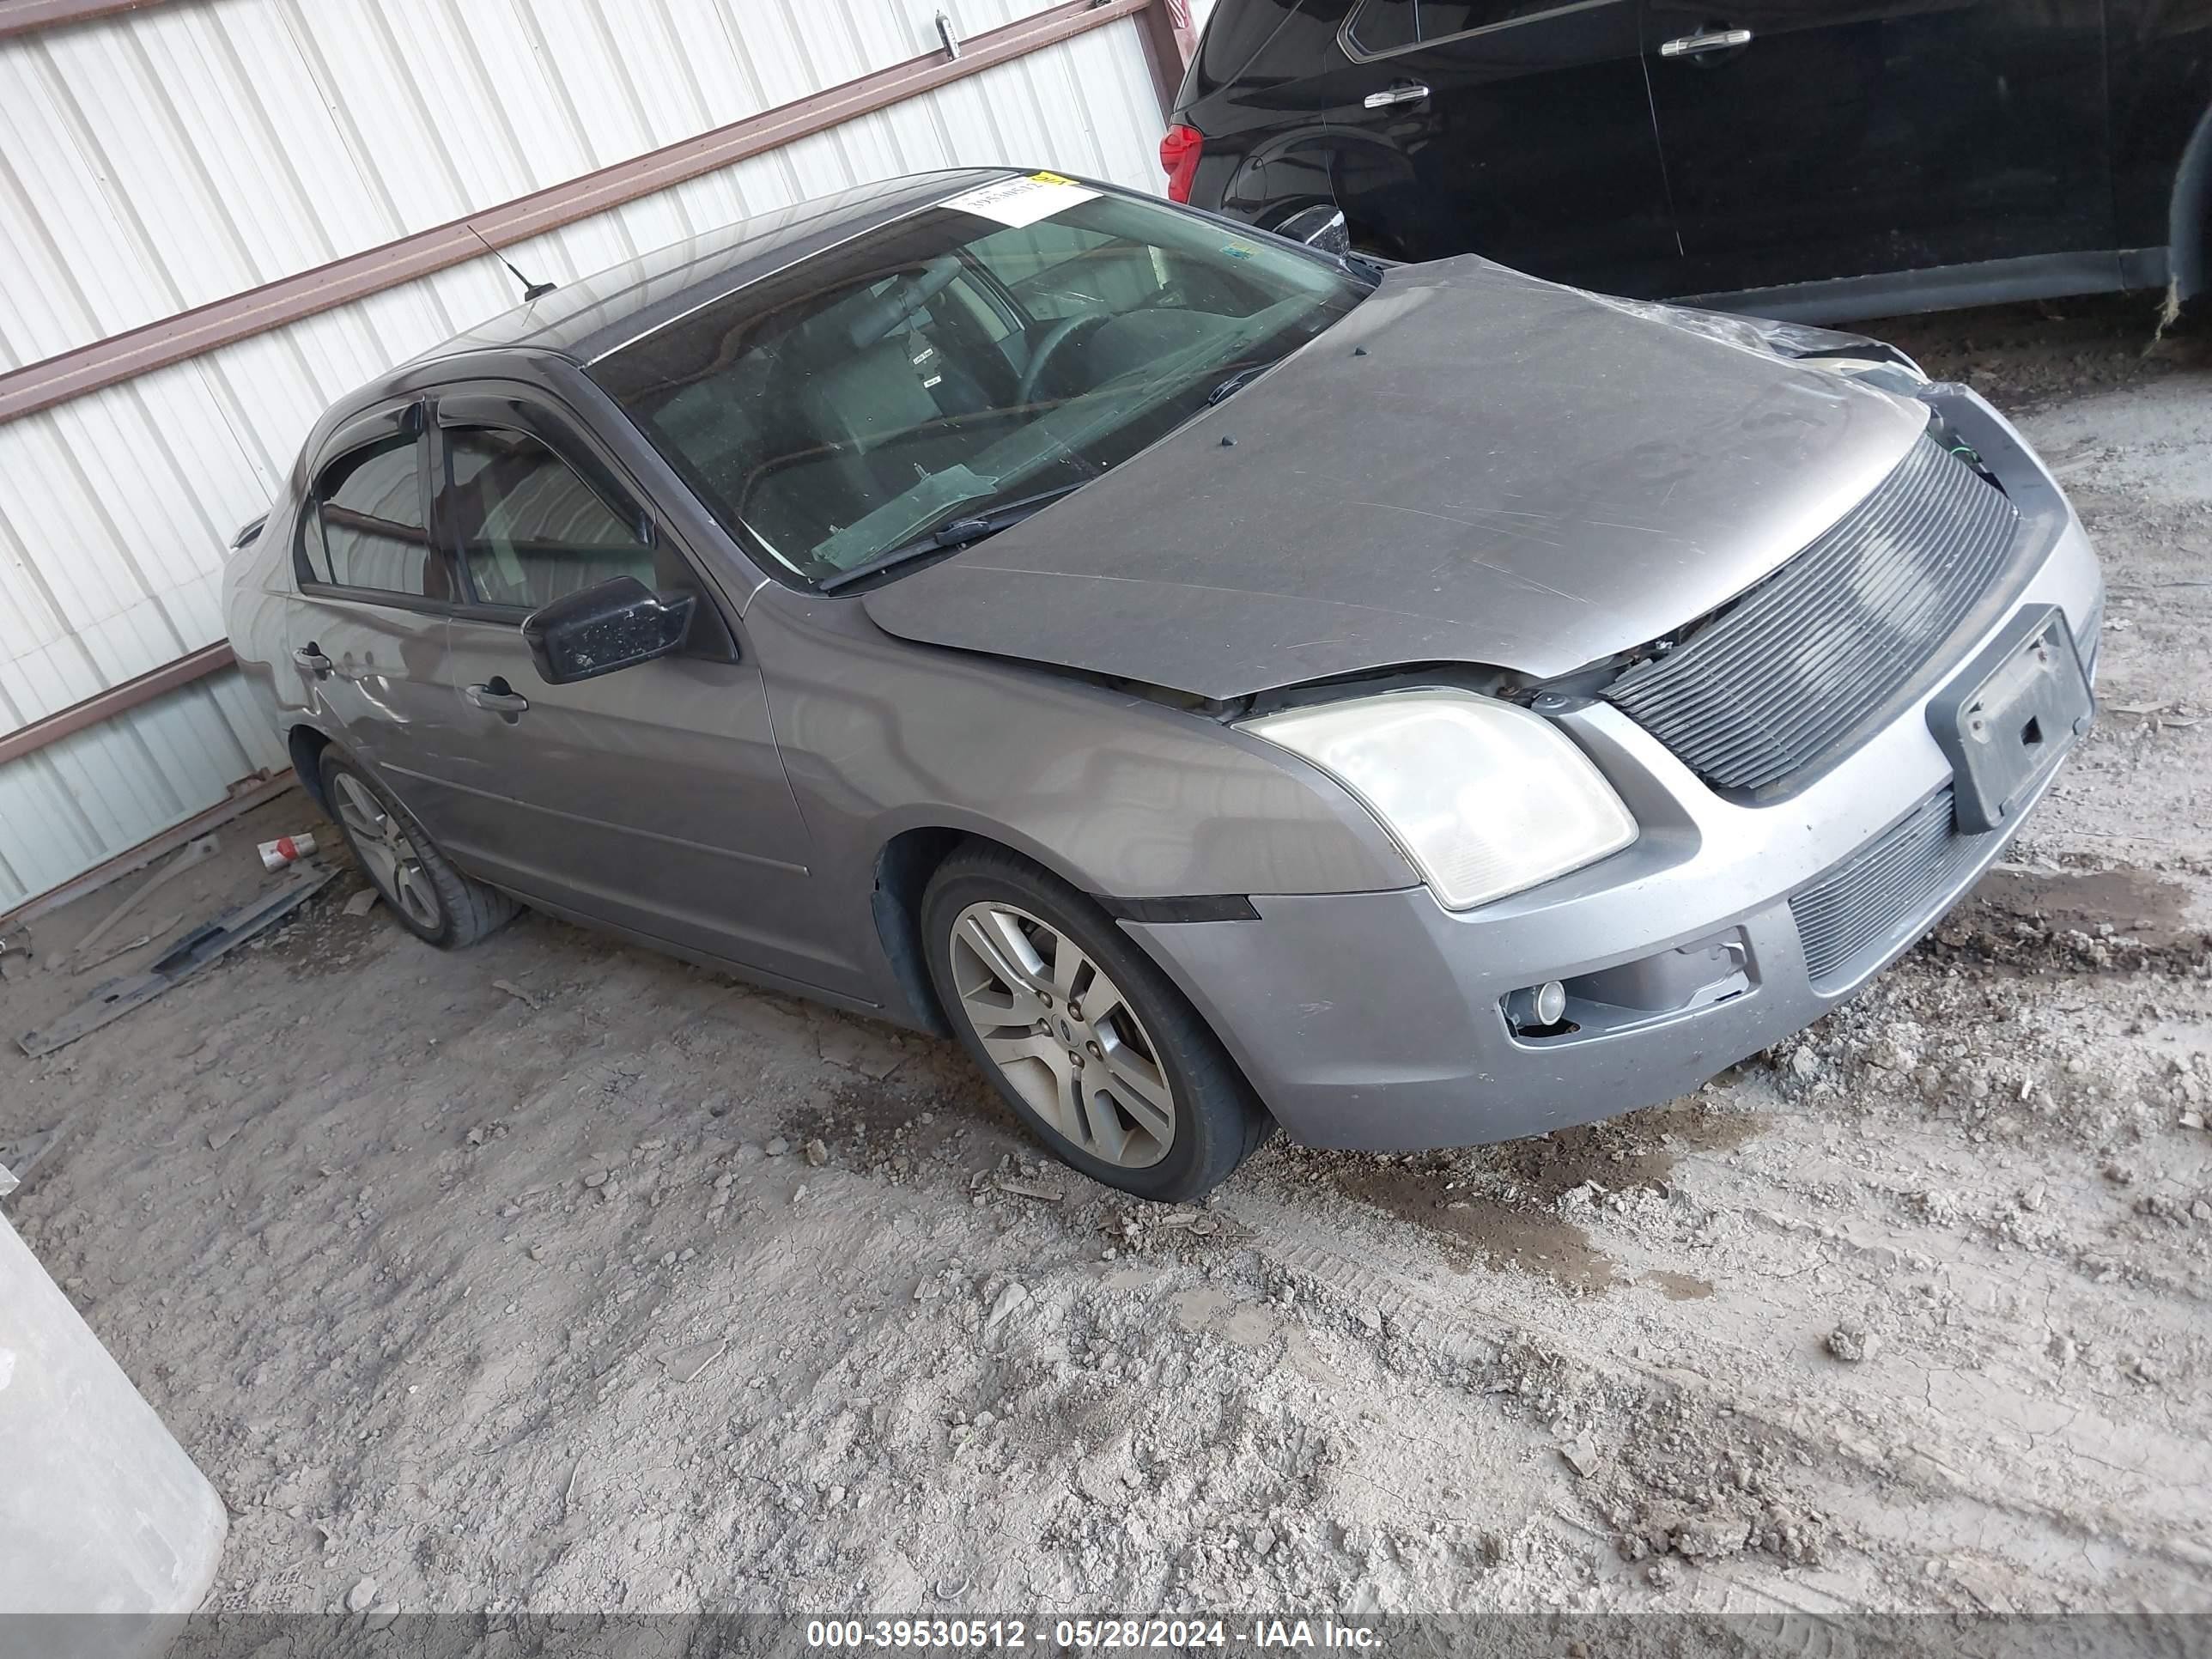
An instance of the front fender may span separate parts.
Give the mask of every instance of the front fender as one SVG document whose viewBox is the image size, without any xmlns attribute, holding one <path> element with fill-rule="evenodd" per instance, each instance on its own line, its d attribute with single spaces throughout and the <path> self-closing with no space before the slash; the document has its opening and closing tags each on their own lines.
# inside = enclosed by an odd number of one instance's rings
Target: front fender
<svg viewBox="0 0 2212 1659">
<path fill-rule="evenodd" d="M 906 830 L 941 827 L 980 835 L 1018 850 L 1085 891 L 1123 898 L 1276 892 L 1385 890 L 1416 884 L 1419 878 L 1381 827 L 1349 793 L 1288 755 L 1201 713 L 1087 678 L 974 653 L 896 640 L 869 620 L 859 604 L 775 591 L 748 615 L 787 771 L 830 884 L 866 890 L 881 847 Z"/>
</svg>

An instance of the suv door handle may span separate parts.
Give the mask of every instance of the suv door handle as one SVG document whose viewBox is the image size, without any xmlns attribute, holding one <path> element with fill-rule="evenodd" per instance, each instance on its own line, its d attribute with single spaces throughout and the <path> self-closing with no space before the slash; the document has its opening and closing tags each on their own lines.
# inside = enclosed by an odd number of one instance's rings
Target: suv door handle
<svg viewBox="0 0 2212 1659">
<path fill-rule="evenodd" d="M 323 653 L 317 642 L 310 641 L 306 647 L 295 649 L 291 654 L 295 665 L 319 677 L 326 676 L 332 672 L 334 665 L 330 658 Z"/>
<path fill-rule="evenodd" d="M 463 697 L 474 707 L 505 715 L 518 715 L 530 708 L 527 698 L 514 692 L 503 678 L 496 677 L 488 683 L 468 685 L 463 689 Z"/>
<path fill-rule="evenodd" d="M 1688 57 L 1734 49 L 1750 44 L 1753 39 L 1753 32 L 1747 28 L 1737 27 L 1674 38 L 1662 43 L 1658 50 L 1661 57 L 1671 58 Z"/>
<path fill-rule="evenodd" d="M 1431 89 L 1425 85 L 1409 82 L 1398 82 L 1383 90 L 1367 94 L 1364 100 L 1364 108 L 1379 109 L 1398 105 L 1424 101 L 1431 96 Z"/>
</svg>

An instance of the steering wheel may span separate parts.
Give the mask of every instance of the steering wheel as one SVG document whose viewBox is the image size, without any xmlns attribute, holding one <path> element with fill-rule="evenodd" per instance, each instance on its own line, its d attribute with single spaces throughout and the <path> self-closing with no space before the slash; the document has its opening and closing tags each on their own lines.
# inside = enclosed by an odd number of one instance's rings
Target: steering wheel
<svg viewBox="0 0 2212 1659">
<path fill-rule="evenodd" d="M 1018 406 L 1035 403 L 1036 392 L 1048 363 L 1077 334 L 1102 325 L 1111 319 L 1095 313 L 1080 313 L 1055 321 L 1037 341 L 1019 378 L 1016 400 Z"/>
</svg>

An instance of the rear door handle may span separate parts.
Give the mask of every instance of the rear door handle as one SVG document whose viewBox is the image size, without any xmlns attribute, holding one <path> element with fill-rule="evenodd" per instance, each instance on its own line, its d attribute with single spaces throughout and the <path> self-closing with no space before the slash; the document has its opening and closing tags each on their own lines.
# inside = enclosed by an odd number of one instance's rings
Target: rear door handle
<svg viewBox="0 0 2212 1659">
<path fill-rule="evenodd" d="M 489 683 L 467 685 L 463 690 L 464 698 L 475 708 L 510 716 L 527 711 L 530 706 L 527 698 L 514 692 L 503 678 L 495 678 Z"/>
<path fill-rule="evenodd" d="M 1364 104 L 1367 109 L 1379 109 L 1398 105 L 1424 101 L 1431 96 L 1431 90 L 1426 85 L 1407 82 L 1401 82 L 1364 96 Z"/>
<path fill-rule="evenodd" d="M 312 641 L 307 647 L 294 649 L 291 654 L 295 665 L 320 677 L 331 673 L 334 665 L 331 659 L 320 650 L 319 644 Z"/>
<path fill-rule="evenodd" d="M 1750 44 L 1753 39 L 1753 32 L 1747 28 L 1737 27 L 1679 37 L 1662 42 L 1658 50 L 1661 57 L 1671 58 L 1690 57 L 1738 48 Z"/>
</svg>

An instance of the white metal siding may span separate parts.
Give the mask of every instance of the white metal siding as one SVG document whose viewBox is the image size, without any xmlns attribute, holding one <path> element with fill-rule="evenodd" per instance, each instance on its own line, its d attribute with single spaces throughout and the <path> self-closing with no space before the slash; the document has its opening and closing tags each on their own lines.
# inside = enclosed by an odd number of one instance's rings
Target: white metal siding
<svg viewBox="0 0 2212 1659">
<path fill-rule="evenodd" d="M 176 690 L 99 726 L 72 735 L 0 768 L 0 915 L 225 799 L 228 783 L 259 770 L 276 770 L 289 764 L 283 746 L 234 669 Z"/>
<path fill-rule="evenodd" d="M 177 3 L 0 42 L 0 367 L 19 366 L 441 223 L 933 50 L 939 9 L 971 35 L 1045 9 L 1051 0 L 179 0 Z M 313 419 L 338 394 L 516 301 L 513 280 L 488 258 L 0 426 L 0 733 L 27 724 L 221 638 L 218 569 L 232 532 L 263 509 Z M 508 250 L 521 269 L 565 283 L 682 235 L 854 182 L 936 167 L 1004 162 L 1044 165 L 1157 190 L 1158 106 L 1135 23 L 1122 21 Z M 106 730 L 0 768 L 0 910 L 15 884 L 34 893 L 219 799 L 252 745 L 234 729 L 219 742 L 204 706 L 197 726 L 127 716 Z M 185 757 L 125 807 L 115 791 L 134 754 L 174 740 Z"/>
</svg>

